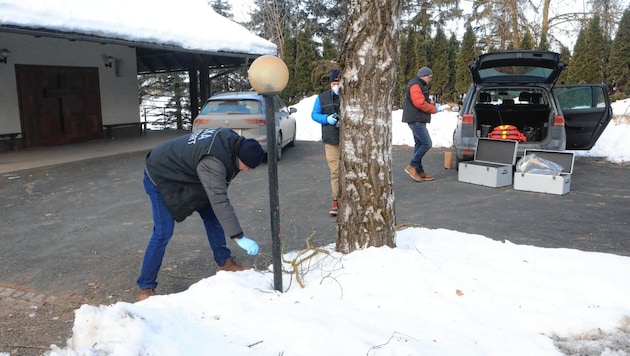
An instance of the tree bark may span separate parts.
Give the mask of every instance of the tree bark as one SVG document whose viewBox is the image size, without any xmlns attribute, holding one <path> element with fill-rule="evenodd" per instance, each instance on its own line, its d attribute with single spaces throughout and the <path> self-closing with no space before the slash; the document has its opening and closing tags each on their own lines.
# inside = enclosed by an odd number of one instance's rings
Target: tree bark
<svg viewBox="0 0 630 356">
<path fill-rule="evenodd" d="M 341 96 L 341 148 L 339 212 L 337 217 L 338 231 L 336 246 L 338 251 L 345 253 L 374 246 L 395 246 L 395 205 L 392 170 L 392 112 L 393 94 L 399 60 L 399 29 L 401 9 L 401 0 L 377 0 L 373 1 L 351 0 L 350 15 L 340 56 L 341 82 L 343 89 Z"/>
</svg>

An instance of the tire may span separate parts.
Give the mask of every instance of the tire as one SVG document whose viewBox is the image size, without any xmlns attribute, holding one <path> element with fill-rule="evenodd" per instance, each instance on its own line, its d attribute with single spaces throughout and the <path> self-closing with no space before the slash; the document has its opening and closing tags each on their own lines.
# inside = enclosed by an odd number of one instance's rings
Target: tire
<svg viewBox="0 0 630 356">
<path fill-rule="evenodd" d="M 277 137 L 277 141 L 276 158 L 277 158 L 276 161 L 280 161 L 282 158 L 282 133 L 280 132 Z"/>
</svg>

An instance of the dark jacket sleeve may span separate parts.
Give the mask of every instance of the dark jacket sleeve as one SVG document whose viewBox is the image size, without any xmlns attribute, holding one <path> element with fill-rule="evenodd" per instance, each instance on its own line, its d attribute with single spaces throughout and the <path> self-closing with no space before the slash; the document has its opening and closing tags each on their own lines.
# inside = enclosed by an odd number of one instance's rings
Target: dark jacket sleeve
<svg viewBox="0 0 630 356">
<path fill-rule="evenodd" d="M 243 236 L 243 232 L 235 212 L 229 200 L 227 193 L 229 184 L 226 178 L 226 168 L 219 160 L 211 156 L 206 156 L 201 160 L 196 169 L 199 178 L 207 195 L 213 210 L 226 236 L 233 238 L 239 238 Z"/>
</svg>

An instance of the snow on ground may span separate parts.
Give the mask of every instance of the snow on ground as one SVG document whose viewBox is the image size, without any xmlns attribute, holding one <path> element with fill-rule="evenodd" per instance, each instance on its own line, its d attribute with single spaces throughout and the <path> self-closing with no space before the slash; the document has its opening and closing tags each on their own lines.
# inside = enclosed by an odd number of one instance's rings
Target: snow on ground
<svg viewBox="0 0 630 356">
<path fill-rule="evenodd" d="M 630 355 L 630 284 L 626 283 L 630 270 L 630 258 L 610 254 L 543 248 L 496 241 L 483 236 L 442 229 L 413 228 L 400 230 L 396 236 L 397 248 L 370 248 L 345 255 L 335 252 L 333 245 L 323 247 L 321 252 L 300 264 L 299 275 L 306 287 L 299 288 L 292 273 L 283 274 L 284 293 L 274 292 L 272 271 L 220 272 L 196 283 L 184 292 L 153 297 L 138 303 L 119 302 L 112 305 L 84 306 L 77 310 L 72 337 L 66 345 L 52 346 L 49 355 L 274 355 L 590 355 Z M 619 162 L 629 161 L 628 120 L 620 117 L 628 112 L 630 101 L 614 103 L 616 117 L 593 150 L 585 155 L 595 155 Z M 444 112 L 434 116 L 431 126 L 435 146 L 448 148 L 456 114 Z M 319 140 L 320 129 L 307 118 L 314 98 L 309 98 L 296 105 L 300 114 L 298 140 Z M 409 128 L 399 122 L 400 112 L 394 112 L 393 144 L 410 144 Z M 306 251 L 292 251 L 284 256 L 285 260 L 302 261 Z"/>
</svg>

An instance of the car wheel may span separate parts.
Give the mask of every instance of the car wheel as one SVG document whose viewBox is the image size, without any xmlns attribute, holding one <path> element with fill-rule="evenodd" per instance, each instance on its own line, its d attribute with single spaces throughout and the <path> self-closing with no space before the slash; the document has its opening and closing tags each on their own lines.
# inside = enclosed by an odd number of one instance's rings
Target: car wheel
<svg viewBox="0 0 630 356">
<path fill-rule="evenodd" d="M 288 144 L 287 146 L 290 147 L 295 147 L 296 142 L 296 138 L 297 132 L 296 127 L 294 127 L 294 133 L 292 139 Z"/>
<path fill-rule="evenodd" d="M 280 161 L 282 158 L 282 133 L 279 133 L 277 139 L 277 150 L 276 148 L 277 154 L 276 152 L 277 157 L 277 161 Z"/>
</svg>

